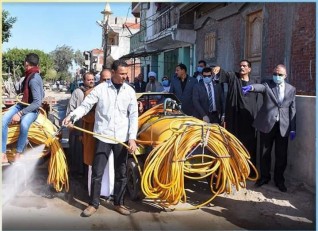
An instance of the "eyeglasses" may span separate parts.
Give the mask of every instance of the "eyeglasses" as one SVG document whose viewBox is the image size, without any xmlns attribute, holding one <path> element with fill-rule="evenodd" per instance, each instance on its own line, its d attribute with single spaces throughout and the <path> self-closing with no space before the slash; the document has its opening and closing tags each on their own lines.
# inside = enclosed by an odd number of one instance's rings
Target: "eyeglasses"
<svg viewBox="0 0 318 231">
<path fill-rule="evenodd" d="M 282 77 L 286 75 L 285 74 L 273 73 L 273 75 Z"/>
</svg>

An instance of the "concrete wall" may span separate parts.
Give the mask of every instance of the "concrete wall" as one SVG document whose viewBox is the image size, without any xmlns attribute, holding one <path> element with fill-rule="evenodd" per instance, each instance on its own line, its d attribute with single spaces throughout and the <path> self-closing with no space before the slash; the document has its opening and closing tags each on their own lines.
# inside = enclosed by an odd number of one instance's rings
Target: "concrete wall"
<svg viewBox="0 0 318 231">
<path fill-rule="evenodd" d="M 316 118 L 316 97 L 312 96 L 296 96 L 296 111 L 297 109 L 296 118 L 296 139 L 292 141 L 289 141 L 288 154 L 288 165 L 285 174 L 286 179 L 293 179 L 304 183 L 314 188 L 316 184 Z"/>
</svg>

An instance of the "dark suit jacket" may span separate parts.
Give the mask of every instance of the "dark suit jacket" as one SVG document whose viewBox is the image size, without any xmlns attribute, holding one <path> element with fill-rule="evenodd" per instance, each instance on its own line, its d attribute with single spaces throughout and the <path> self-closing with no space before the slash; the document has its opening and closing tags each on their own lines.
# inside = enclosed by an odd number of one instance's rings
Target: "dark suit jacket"
<svg viewBox="0 0 318 231">
<path fill-rule="evenodd" d="M 268 80 L 262 84 L 251 84 L 254 88 L 254 92 L 258 92 L 263 94 L 263 103 L 257 115 L 253 125 L 260 131 L 264 133 L 269 133 L 275 124 L 277 119 L 277 115 L 279 114 L 280 133 L 282 137 L 288 136 L 290 131 L 296 131 L 296 108 L 295 99 L 296 89 L 291 85 L 285 82 L 285 87 L 284 98 L 281 104 L 279 104 L 278 99 L 278 93 L 276 85 L 272 80 Z"/>
<path fill-rule="evenodd" d="M 203 82 L 200 82 L 194 86 L 193 91 L 193 102 L 195 110 L 194 116 L 202 120 L 203 116 L 208 115 L 209 111 L 209 101 L 208 92 Z M 220 118 L 224 112 L 225 111 L 225 107 L 224 96 L 221 85 L 219 84 L 214 83 L 213 85 L 214 91 L 214 96 L 216 107 L 219 117 Z"/>
<path fill-rule="evenodd" d="M 140 83 L 139 82 L 134 84 L 135 91 L 138 93 L 145 92 L 145 90 L 147 83 L 143 81 L 142 80 L 141 86 L 140 88 Z"/>
<path fill-rule="evenodd" d="M 194 110 L 193 105 L 193 101 L 192 103 L 193 98 L 192 96 L 193 92 L 193 88 L 197 81 L 196 79 L 191 77 L 187 75 L 187 82 L 184 91 L 182 91 L 181 83 L 179 78 L 177 77 L 175 77 L 171 80 L 170 93 L 174 93 L 181 102 L 181 108 L 184 113 L 191 116 L 192 115 Z"/>
</svg>

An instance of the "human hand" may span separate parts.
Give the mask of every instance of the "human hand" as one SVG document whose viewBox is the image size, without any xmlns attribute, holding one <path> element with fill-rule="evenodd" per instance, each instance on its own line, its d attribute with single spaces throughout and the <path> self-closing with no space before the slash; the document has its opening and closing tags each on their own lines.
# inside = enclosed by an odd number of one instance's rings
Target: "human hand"
<svg viewBox="0 0 318 231">
<path fill-rule="evenodd" d="M 290 131 L 290 140 L 294 140 L 296 136 L 296 132 L 294 131 Z"/>
<path fill-rule="evenodd" d="M 210 123 L 210 120 L 208 116 L 203 116 L 203 121 L 207 123 Z"/>
<path fill-rule="evenodd" d="M 72 120 L 70 115 L 68 115 L 62 122 L 62 126 L 73 128 L 73 120 Z"/>
<path fill-rule="evenodd" d="M 216 66 L 212 68 L 212 71 L 214 75 L 217 75 L 220 71 L 220 66 Z"/>
<path fill-rule="evenodd" d="M 225 120 L 225 115 L 222 115 L 221 118 L 221 125 L 223 125 Z"/>
<path fill-rule="evenodd" d="M 134 139 L 129 139 L 128 143 L 129 149 L 127 150 L 131 153 L 134 153 L 136 151 L 137 147 L 137 145 Z"/>
<path fill-rule="evenodd" d="M 243 94 L 246 95 L 248 92 L 253 90 L 253 87 L 251 85 L 247 85 L 247 86 L 242 87 Z"/>
<path fill-rule="evenodd" d="M 12 118 L 11 122 L 12 124 L 16 124 L 20 122 L 21 118 L 19 114 L 17 112 Z"/>
</svg>

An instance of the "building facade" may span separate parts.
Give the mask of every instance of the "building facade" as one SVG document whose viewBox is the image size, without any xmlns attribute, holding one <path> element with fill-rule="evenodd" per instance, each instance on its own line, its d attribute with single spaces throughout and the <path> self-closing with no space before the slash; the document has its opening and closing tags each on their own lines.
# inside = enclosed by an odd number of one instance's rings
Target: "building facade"
<svg viewBox="0 0 318 231">
<path fill-rule="evenodd" d="M 301 3 L 192 3 L 167 3 L 144 2 L 140 3 L 132 3 L 132 14 L 140 19 L 140 31 L 131 37 L 130 53 L 121 58 L 139 61 L 143 74 L 153 70 L 158 73 L 159 78 L 165 75 L 170 77 L 174 75 L 175 66 L 179 63 L 184 63 L 188 68 L 188 74 L 192 75 L 199 60 L 203 59 L 210 65 L 219 65 L 226 70 L 237 71 L 240 59 L 249 59 L 252 63 L 252 75 L 260 81 L 271 77 L 274 66 L 278 64 L 286 64 L 288 75 L 288 81 L 297 88 L 297 94 L 306 95 L 316 95 L 316 55 L 316 27 L 315 23 L 316 13 L 316 3 L 305 2 Z"/>
</svg>

